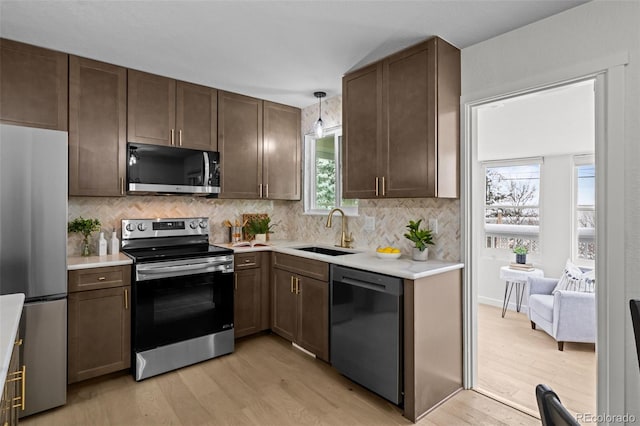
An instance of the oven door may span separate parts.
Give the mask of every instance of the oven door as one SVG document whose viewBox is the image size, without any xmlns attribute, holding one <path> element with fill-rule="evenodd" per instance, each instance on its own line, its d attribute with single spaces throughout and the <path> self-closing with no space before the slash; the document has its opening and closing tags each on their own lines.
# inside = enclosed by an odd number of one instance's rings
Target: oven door
<svg viewBox="0 0 640 426">
<path fill-rule="evenodd" d="M 193 265 L 167 265 L 166 270 L 175 272 L 175 276 L 166 276 L 171 273 L 158 273 L 160 264 L 154 264 L 156 278 L 136 281 L 133 291 L 134 352 L 139 352 L 182 341 L 211 334 L 233 328 L 234 291 L 233 286 L 233 263 L 230 272 L 228 267 L 220 266 L 217 270 L 198 273 L 199 269 Z M 144 268 L 147 264 L 143 264 L 136 268 Z M 142 273 L 137 269 L 136 273 L 139 277 Z M 175 270 L 182 266 L 182 272 Z"/>
</svg>

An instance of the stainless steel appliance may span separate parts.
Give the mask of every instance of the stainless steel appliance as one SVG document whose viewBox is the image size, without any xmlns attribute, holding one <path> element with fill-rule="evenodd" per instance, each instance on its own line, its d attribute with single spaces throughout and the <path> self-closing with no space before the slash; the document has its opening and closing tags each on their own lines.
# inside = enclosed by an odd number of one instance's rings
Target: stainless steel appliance
<svg viewBox="0 0 640 426">
<path fill-rule="evenodd" d="M 66 260 L 67 222 L 67 167 L 68 149 L 66 132 L 31 128 L 0 124 L 0 294 L 25 293 L 25 300 L 19 333 L 23 341 L 20 356 L 26 368 L 26 401 L 25 410 L 20 412 L 21 417 L 61 405 L 66 404 L 67 328 L 67 264 Z"/>
<path fill-rule="evenodd" d="M 403 329 L 402 325 L 403 315 L 403 279 L 339 266 L 332 264 L 330 295 L 331 304 L 330 351 L 330 361 L 335 368 L 347 377 L 398 405 L 403 404 Z"/>
<path fill-rule="evenodd" d="M 132 271 L 132 371 L 137 381 L 208 359 L 233 352 L 234 348 L 233 311 L 234 303 L 233 250 L 209 245 L 208 218 L 182 218 L 178 219 L 138 219 L 122 221 L 122 251 L 134 259 Z"/>
<path fill-rule="evenodd" d="M 216 197 L 220 190 L 219 152 L 205 151 L 165 146 L 128 143 L 127 182 L 127 192 L 132 193 L 160 193 L 187 194 Z"/>
</svg>

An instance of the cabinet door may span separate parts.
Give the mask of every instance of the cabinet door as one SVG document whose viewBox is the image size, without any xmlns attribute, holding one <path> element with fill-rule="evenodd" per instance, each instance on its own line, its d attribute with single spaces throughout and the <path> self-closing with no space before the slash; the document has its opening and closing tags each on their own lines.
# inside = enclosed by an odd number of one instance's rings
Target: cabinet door
<svg viewBox="0 0 640 426">
<path fill-rule="evenodd" d="M 381 190 L 381 177 L 378 173 L 378 165 L 380 153 L 381 139 L 383 135 L 382 104 L 382 63 L 377 63 L 345 76 L 343 80 L 343 166 L 342 170 L 343 180 L 343 197 L 348 199 L 355 198 L 376 198 Z M 378 179 L 378 192 L 376 188 L 376 179 Z"/>
<path fill-rule="evenodd" d="M 383 143 L 381 154 L 383 161 L 383 169 L 381 173 L 385 178 L 385 197 L 434 197 L 436 193 L 436 166 L 435 113 L 433 101 L 437 93 L 435 78 L 429 65 L 433 55 L 423 43 L 417 48 L 405 50 L 384 60 L 384 89 L 386 109 L 387 137 Z"/>
<path fill-rule="evenodd" d="M 236 338 L 256 333 L 260 331 L 261 319 L 261 268 L 254 268 L 252 269 L 240 270 L 235 272 L 234 315 L 234 334 Z"/>
<path fill-rule="evenodd" d="M 210 151 L 217 151 L 217 90 L 211 88 L 178 81 L 176 85 L 176 145 L 182 147 Z"/>
<path fill-rule="evenodd" d="M 264 198 L 286 200 L 299 200 L 301 195 L 301 114 L 300 109 L 265 101 L 264 106 L 264 147 L 263 180 L 265 185 Z"/>
<path fill-rule="evenodd" d="M 69 64 L 69 196 L 123 196 L 126 154 L 126 69 L 121 67 L 78 57 L 70 56 Z"/>
<path fill-rule="evenodd" d="M 69 293 L 68 300 L 69 304 L 68 313 L 68 384 L 116 371 L 125 369 L 130 367 L 130 322 L 131 318 L 130 301 L 130 286 L 122 287 Z"/>
<path fill-rule="evenodd" d="M 134 142 L 161 145 L 175 145 L 175 95 L 176 85 L 175 80 L 155 75 L 128 69 L 128 118 L 127 137 L 129 142 Z"/>
<path fill-rule="evenodd" d="M 290 341 L 295 341 L 297 321 L 297 299 L 296 295 L 293 291 L 294 284 L 293 279 L 293 274 L 278 268 L 274 268 L 272 284 L 273 285 L 272 294 L 273 301 L 272 310 L 272 331 Z"/>
<path fill-rule="evenodd" d="M 0 38 L 0 122 L 31 127 L 52 129 L 67 131 L 68 67 L 68 55 L 63 53 L 37 47 Z"/>
<path fill-rule="evenodd" d="M 263 194 L 262 188 L 263 130 L 263 104 L 261 100 L 227 92 L 219 91 L 218 126 L 218 143 L 221 159 L 221 198 L 232 198 L 251 199 L 260 198 Z"/>
<path fill-rule="evenodd" d="M 298 309 L 297 344 L 315 354 L 319 358 L 328 362 L 329 360 L 329 325 L 328 318 L 329 314 L 328 287 L 328 282 L 305 277 L 298 277 Z"/>
</svg>

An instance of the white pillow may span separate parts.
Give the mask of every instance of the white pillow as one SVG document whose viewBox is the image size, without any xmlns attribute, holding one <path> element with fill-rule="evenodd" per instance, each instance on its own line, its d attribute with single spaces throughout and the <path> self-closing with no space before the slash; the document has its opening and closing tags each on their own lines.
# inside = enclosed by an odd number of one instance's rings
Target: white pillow
<svg viewBox="0 0 640 426">
<path fill-rule="evenodd" d="M 560 290 L 587 292 L 595 292 L 595 270 L 584 272 L 569 260 L 567 260 L 563 273 L 552 293 L 554 294 Z"/>
</svg>

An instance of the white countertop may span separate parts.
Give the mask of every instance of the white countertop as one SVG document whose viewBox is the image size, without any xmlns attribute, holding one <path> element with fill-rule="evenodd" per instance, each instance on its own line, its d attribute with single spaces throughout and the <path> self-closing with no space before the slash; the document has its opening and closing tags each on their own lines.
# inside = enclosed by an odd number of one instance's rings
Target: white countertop
<svg viewBox="0 0 640 426">
<path fill-rule="evenodd" d="M 115 266 L 125 265 L 133 263 L 132 259 L 123 253 L 120 252 L 114 255 L 98 256 L 75 256 L 67 257 L 67 270 L 75 270 L 93 268 Z"/>
<path fill-rule="evenodd" d="M 374 250 L 345 249 L 324 244 L 317 244 L 301 241 L 278 240 L 270 241 L 268 246 L 244 247 L 230 247 L 229 243 L 215 244 L 222 247 L 232 248 L 235 253 L 240 253 L 256 251 L 273 251 L 321 261 L 329 263 L 413 280 L 454 270 L 463 268 L 465 264 L 457 262 L 447 262 L 436 260 L 428 260 L 424 262 L 414 261 L 408 255 L 404 254 L 398 259 L 389 260 L 378 258 Z M 295 247 L 307 247 L 316 246 L 353 252 L 355 254 L 332 256 L 299 250 Z"/>
<path fill-rule="evenodd" d="M 0 296 L 0 384 L 4 385 L 7 375 L 12 353 L 14 348 L 15 340 L 22 312 L 24 301 L 24 294 L 20 293 L 6 295 Z"/>
</svg>

